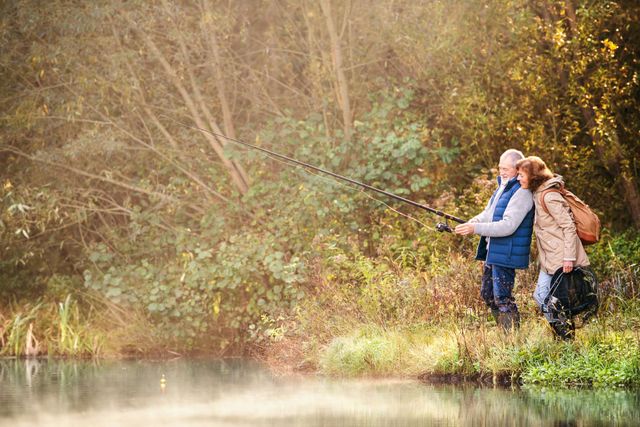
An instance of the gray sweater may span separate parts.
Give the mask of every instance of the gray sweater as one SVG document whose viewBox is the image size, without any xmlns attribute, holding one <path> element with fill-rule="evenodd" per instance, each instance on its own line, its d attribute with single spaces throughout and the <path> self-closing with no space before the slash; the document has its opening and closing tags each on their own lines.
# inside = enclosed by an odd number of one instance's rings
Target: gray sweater
<svg viewBox="0 0 640 427">
<path fill-rule="evenodd" d="M 498 192 L 494 198 L 493 203 L 489 202 L 486 208 L 478 215 L 467 221 L 475 224 L 475 234 L 488 237 L 501 237 L 508 236 L 514 233 L 527 214 L 533 207 L 533 196 L 530 190 L 521 188 L 517 190 L 511 198 L 504 212 L 502 220 L 496 221 L 492 221 L 493 216 L 498 199 L 502 193 L 503 187 Z"/>
</svg>

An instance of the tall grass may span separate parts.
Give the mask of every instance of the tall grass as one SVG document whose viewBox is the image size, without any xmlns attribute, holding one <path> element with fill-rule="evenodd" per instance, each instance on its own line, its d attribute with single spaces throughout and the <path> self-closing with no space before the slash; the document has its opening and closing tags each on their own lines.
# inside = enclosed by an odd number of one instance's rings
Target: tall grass
<svg viewBox="0 0 640 427">
<path fill-rule="evenodd" d="M 26 352 L 28 343 L 29 325 L 36 320 L 38 312 L 39 312 L 43 304 L 37 304 L 32 307 L 26 307 L 26 309 L 8 318 L 2 317 L 3 323 L 0 327 L 0 334 L 2 346 L 0 354 L 20 355 Z"/>
<path fill-rule="evenodd" d="M 378 257 L 372 258 L 356 253 L 336 253 L 318 266 L 314 291 L 288 323 L 288 330 L 277 349 L 286 348 L 287 339 L 293 348 L 306 349 L 296 353 L 305 355 L 305 368 L 311 366 L 329 375 L 354 376 L 432 376 L 451 375 L 492 381 L 540 384 L 607 386 L 640 385 L 640 302 L 636 297 L 638 271 L 634 266 L 615 269 L 602 278 L 600 294 L 601 305 L 600 314 L 577 332 L 577 339 L 571 343 L 559 342 L 540 314 L 531 296 L 537 275 L 536 267 L 518 273 L 514 293 L 523 320 L 520 330 L 507 334 L 497 327 L 479 296 L 480 264 L 456 253 L 447 253 L 418 268 L 406 264 L 402 258 Z M 277 365 L 278 359 L 272 356 L 270 362 Z"/>
<path fill-rule="evenodd" d="M 347 376 L 390 376 L 425 377 L 450 375 L 461 378 L 481 379 L 488 382 L 503 382 L 554 385 L 623 386 L 640 386 L 640 340 L 630 332 L 603 332 L 600 324 L 591 324 L 581 331 L 574 342 L 568 343 L 554 340 L 541 322 L 533 320 L 524 323 L 520 330 L 507 335 L 496 328 L 458 329 L 454 326 L 426 326 L 410 329 L 387 329 L 362 326 L 348 336 L 335 338 L 323 349 L 319 357 L 319 367 L 322 372 L 332 375 Z"/>
<path fill-rule="evenodd" d="M 129 351 L 155 349 L 157 345 L 152 342 L 152 330 L 147 322 L 134 311 L 127 312 L 105 299 L 94 295 L 85 295 L 81 305 L 76 297 L 69 294 L 61 301 L 41 301 L 33 305 L 27 304 L 18 304 L 4 308 L 0 315 L 0 355 L 20 357 L 42 355 L 72 357 L 92 357 L 121 355 Z"/>
</svg>

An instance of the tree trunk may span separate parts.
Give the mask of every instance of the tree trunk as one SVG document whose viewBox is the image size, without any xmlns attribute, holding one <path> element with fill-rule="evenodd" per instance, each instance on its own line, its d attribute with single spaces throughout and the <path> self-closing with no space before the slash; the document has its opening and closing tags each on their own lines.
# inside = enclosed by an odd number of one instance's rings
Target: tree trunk
<svg viewBox="0 0 640 427">
<path fill-rule="evenodd" d="M 572 38 L 576 37 L 578 32 L 577 23 L 577 17 L 575 7 L 572 0 L 565 0 L 565 9 L 568 23 L 570 32 L 569 35 Z"/>
<path fill-rule="evenodd" d="M 193 72 L 193 68 L 191 64 L 188 49 L 180 33 L 180 29 L 175 25 L 177 37 L 180 48 L 195 100 L 198 104 L 206 120 L 209 124 L 210 129 L 217 135 L 213 135 L 223 148 L 228 142 L 225 138 L 225 135 L 219 127 L 213 115 L 207 106 L 202 92 Z M 243 189 L 240 194 L 244 194 L 248 189 L 249 185 L 249 179 L 243 167 L 236 161 L 231 160 L 229 162 L 235 173 L 239 178 L 242 184 Z"/>
<path fill-rule="evenodd" d="M 141 36 L 144 42 L 158 62 L 159 62 L 182 97 L 196 125 L 201 128 L 206 129 L 207 125 L 201 117 L 193 97 L 188 92 L 181 82 L 176 72 L 160 50 L 149 36 L 135 27 L 135 23 L 132 22 L 132 26 Z M 241 167 L 226 157 L 223 150 L 223 144 L 218 138 L 211 134 L 203 132 L 203 135 L 229 172 L 234 183 L 240 194 L 245 194 L 248 190 L 248 184 L 243 176 Z M 213 120 L 209 120 L 214 133 L 222 133 Z"/>
<path fill-rule="evenodd" d="M 217 39 L 216 34 L 210 19 L 205 19 L 206 24 L 203 28 L 205 35 L 208 35 L 209 48 L 209 53 L 211 57 L 210 63 L 215 80 L 219 102 L 221 106 L 223 117 L 224 128 L 226 135 L 232 138 L 236 138 L 234 123 L 226 92 L 226 84 L 223 76 L 219 45 Z M 204 0 L 204 10 L 207 16 L 212 16 L 210 1 Z"/>
<path fill-rule="evenodd" d="M 336 76 L 337 90 L 337 96 L 338 102 L 342 111 L 344 132 L 346 141 L 350 141 L 352 134 L 352 114 L 351 110 L 348 86 L 344 70 L 342 49 L 340 43 L 340 38 L 335 26 L 331 10 L 330 0 L 321 0 L 320 5 L 326 20 L 327 29 L 330 37 L 331 53 L 334 71 Z"/>
<path fill-rule="evenodd" d="M 587 130 L 602 164 L 611 175 L 623 195 L 627 209 L 636 227 L 640 228 L 640 194 L 638 190 L 637 180 L 628 162 L 625 158 L 623 149 L 618 138 L 617 129 L 611 129 L 611 138 L 605 141 L 601 135 L 595 119 L 595 114 L 592 107 L 579 106 Z M 575 38 L 578 34 L 578 24 L 575 6 L 572 0 L 565 0 L 566 26 L 569 39 Z M 535 1 L 531 2 L 535 10 L 549 25 L 555 25 L 557 19 L 551 6 L 547 1 L 543 0 L 542 6 L 538 8 Z M 558 64 L 558 70 L 561 86 L 567 91 L 569 79 L 569 72 L 564 65 Z"/>
<path fill-rule="evenodd" d="M 583 107 L 582 111 L 590 135 L 593 140 L 598 155 L 605 167 L 617 181 L 620 191 L 623 195 L 629 213 L 636 227 L 640 229 L 640 194 L 638 191 L 637 181 L 632 171 L 628 160 L 626 160 L 615 128 L 611 133 L 612 136 L 610 140 L 605 142 L 599 134 L 593 110 Z"/>
</svg>

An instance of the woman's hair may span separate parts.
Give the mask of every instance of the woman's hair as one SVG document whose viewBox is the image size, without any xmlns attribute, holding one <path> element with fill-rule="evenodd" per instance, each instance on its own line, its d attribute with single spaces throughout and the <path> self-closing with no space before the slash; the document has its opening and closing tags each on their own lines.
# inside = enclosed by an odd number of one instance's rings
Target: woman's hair
<svg viewBox="0 0 640 427">
<path fill-rule="evenodd" d="M 516 169 L 519 171 L 524 171 L 529 179 L 529 187 L 532 192 L 534 192 L 546 181 L 554 176 L 543 160 L 536 156 L 530 156 L 516 162 Z"/>
</svg>

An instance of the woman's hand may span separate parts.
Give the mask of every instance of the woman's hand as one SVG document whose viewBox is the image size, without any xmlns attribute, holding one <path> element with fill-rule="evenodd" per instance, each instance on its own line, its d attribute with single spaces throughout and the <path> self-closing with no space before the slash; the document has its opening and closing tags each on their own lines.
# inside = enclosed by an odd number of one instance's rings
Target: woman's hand
<svg viewBox="0 0 640 427">
<path fill-rule="evenodd" d="M 563 261 L 563 272 L 566 273 L 570 273 L 573 269 L 574 265 L 574 261 L 565 261 L 567 260 Z"/>
<path fill-rule="evenodd" d="M 475 230 L 474 224 L 466 223 L 465 224 L 461 224 L 455 227 L 454 232 L 457 234 L 462 235 L 466 235 L 473 234 Z"/>
</svg>

